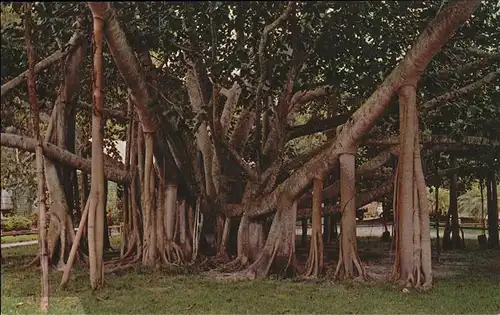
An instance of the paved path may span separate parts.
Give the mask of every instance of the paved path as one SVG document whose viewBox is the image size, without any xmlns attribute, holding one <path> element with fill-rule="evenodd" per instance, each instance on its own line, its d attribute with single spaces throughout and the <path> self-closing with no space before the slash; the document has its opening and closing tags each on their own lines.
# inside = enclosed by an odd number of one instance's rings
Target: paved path
<svg viewBox="0 0 500 315">
<path fill-rule="evenodd" d="M 18 242 L 12 243 L 7 243 L 1 244 L 1 248 L 3 249 L 4 248 L 18 247 L 20 246 L 33 245 L 38 244 L 38 240 L 33 240 L 31 241 Z"/>
</svg>

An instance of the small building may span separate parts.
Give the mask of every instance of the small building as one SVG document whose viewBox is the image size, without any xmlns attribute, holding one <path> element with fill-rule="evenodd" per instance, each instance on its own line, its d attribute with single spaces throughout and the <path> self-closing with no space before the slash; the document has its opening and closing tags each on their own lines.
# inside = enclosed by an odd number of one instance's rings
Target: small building
<svg viewBox="0 0 500 315">
<path fill-rule="evenodd" d="M 4 214 L 11 213 L 12 213 L 14 209 L 14 205 L 12 200 L 12 196 L 11 192 L 5 189 L 1 189 L 0 196 L 1 201 L 0 202 L 0 212 L 2 217 L 4 217 Z"/>
</svg>

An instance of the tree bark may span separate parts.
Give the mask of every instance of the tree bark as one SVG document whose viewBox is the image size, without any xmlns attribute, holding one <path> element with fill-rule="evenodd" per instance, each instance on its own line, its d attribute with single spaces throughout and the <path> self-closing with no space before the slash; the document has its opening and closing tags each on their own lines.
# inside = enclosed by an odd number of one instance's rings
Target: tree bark
<svg viewBox="0 0 500 315">
<path fill-rule="evenodd" d="M 430 287 L 432 283 L 431 266 L 431 256 L 429 210 L 426 187 L 420 155 L 420 147 L 418 137 L 418 118 L 416 110 L 416 88 L 414 84 L 407 84 L 402 87 L 399 93 L 400 113 L 400 132 L 402 147 L 396 177 L 394 207 L 397 230 L 395 234 L 396 254 L 393 272 L 393 279 L 404 286 L 412 286 L 425 289 Z"/>
<path fill-rule="evenodd" d="M 94 290 L 100 288 L 103 284 L 104 279 L 103 256 L 103 248 L 104 224 L 103 220 L 105 211 L 104 186 L 105 179 L 104 174 L 103 133 L 104 126 L 102 116 L 102 110 L 104 106 L 103 83 L 103 63 L 102 46 L 104 35 L 104 24 L 101 18 L 93 13 L 94 39 L 94 60 L 93 83 L 93 92 L 94 104 L 92 122 L 92 157 L 91 180 L 91 187 L 89 208 L 88 229 L 89 252 L 90 276 L 91 286 Z"/>
<path fill-rule="evenodd" d="M 488 173 L 487 190 L 487 198 L 488 220 L 488 248 L 500 248 L 499 238 L 498 209 L 498 195 L 496 182 L 495 173 L 493 169 Z"/>
<path fill-rule="evenodd" d="M 451 229 L 445 230 L 447 240 L 450 240 L 449 234 L 451 233 L 451 242 L 444 242 L 442 247 L 445 249 L 458 249 L 462 248 L 462 240 L 460 234 L 460 227 L 458 209 L 458 175 L 455 173 L 450 176 L 450 198 L 449 211 L 451 218 Z M 456 156 L 453 155 L 450 157 L 451 161 L 451 167 L 453 168 L 457 167 L 457 163 Z M 444 236 L 443 242 L 445 238 Z"/>
<path fill-rule="evenodd" d="M 297 203 L 288 198 L 283 196 L 279 203 L 279 206 L 273 220 L 269 234 L 265 244 L 260 253 L 256 261 L 252 263 L 249 267 L 241 271 L 242 276 L 251 278 L 268 276 L 271 272 L 284 276 L 292 276 L 296 274 L 295 239 L 295 229 L 296 223 Z"/>
<path fill-rule="evenodd" d="M 322 198 L 321 198 L 323 187 L 323 180 L 318 178 L 313 180 L 313 197 L 312 230 L 309 257 L 306 264 L 306 270 L 303 276 L 307 277 L 318 278 L 322 272 L 324 256 L 323 240 L 322 231 L 321 214 Z"/>
<path fill-rule="evenodd" d="M 85 173 L 91 173 L 91 161 L 81 157 L 66 150 L 60 148 L 50 143 L 45 142 L 42 144 L 43 152 L 46 157 L 62 164 L 71 166 Z M 17 148 L 23 150 L 34 153 L 36 150 L 37 143 L 36 139 L 26 137 L 13 134 L 1 133 L 0 136 L 0 145 L 13 148 Z M 112 166 L 107 166 L 105 169 L 105 178 L 118 183 L 130 183 L 130 173 Z"/>
<path fill-rule="evenodd" d="M 355 148 L 350 148 L 345 153 L 340 155 L 340 171 L 341 193 L 341 201 L 340 205 L 341 211 L 341 227 L 339 253 L 339 259 L 335 274 L 335 278 L 340 279 L 347 279 L 356 278 L 362 280 L 366 280 L 367 276 L 357 252 L 356 225 L 355 179 Z"/>
<path fill-rule="evenodd" d="M 39 112 L 39 108 L 36 91 L 35 70 L 35 52 L 32 41 L 32 21 L 31 14 L 32 4 L 27 4 L 24 6 L 25 12 L 25 40 L 27 48 L 28 62 L 28 80 L 27 80 L 29 99 L 33 117 L 33 122 L 34 134 L 38 142 L 36 149 L 37 189 L 38 206 L 39 214 L 39 251 L 41 266 L 41 291 L 40 310 L 47 313 L 49 309 L 49 276 L 46 231 L 46 215 L 45 192 L 45 182 L 43 164 L 42 140 L 39 128 L 40 123 Z M 2 95 L 4 90 L 2 85 Z"/>
</svg>

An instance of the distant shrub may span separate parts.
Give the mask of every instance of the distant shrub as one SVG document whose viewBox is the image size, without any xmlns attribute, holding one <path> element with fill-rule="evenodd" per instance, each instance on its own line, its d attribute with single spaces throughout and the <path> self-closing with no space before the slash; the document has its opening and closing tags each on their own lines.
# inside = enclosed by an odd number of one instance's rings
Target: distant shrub
<svg viewBox="0 0 500 315">
<path fill-rule="evenodd" d="M 2 230 L 8 232 L 8 231 L 25 230 L 29 230 L 31 226 L 32 222 L 29 218 L 22 216 L 10 216 L 2 219 L 1 226 L 2 226 Z"/>
</svg>

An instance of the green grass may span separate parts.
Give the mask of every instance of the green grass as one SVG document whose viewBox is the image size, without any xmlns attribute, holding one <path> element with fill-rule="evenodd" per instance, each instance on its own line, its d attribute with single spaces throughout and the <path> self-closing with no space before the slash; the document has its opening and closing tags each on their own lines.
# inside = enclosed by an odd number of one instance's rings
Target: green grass
<svg viewBox="0 0 500 315">
<path fill-rule="evenodd" d="M 31 235 L 27 235 L 7 236 L 2 236 L 1 239 L 1 244 L 8 243 L 22 242 L 27 241 L 38 240 L 38 235 L 36 234 L 32 234 Z"/>
<path fill-rule="evenodd" d="M 434 288 L 424 293 L 413 290 L 407 293 L 387 282 L 371 282 L 363 284 L 353 282 L 335 283 L 325 280 L 317 282 L 301 282 L 294 280 L 260 280 L 235 282 L 211 279 L 200 273 L 188 275 L 174 275 L 172 270 L 143 271 L 139 270 L 119 275 L 105 275 L 106 283 L 104 288 L 95 293 L 90 290 L 87 270 L 79 266 L 74 271 L 68 288 L 64 290 L 58 289 L 61 273 L 52 269 L 50 275 L 51 313 L 57 314 L 72 313 L 111 313 L 115 314 L 176 313 L 373 313 L 498 313 L 500 309 L 500 251 L 480 251 L 470 246 L 467 250 L 460 252 L 448 252 L 442 255 L 441 263 L 435 266 L 436 274 Z M 37 249 L 36 245 L 2 250 L 2 314 L 24 314 L 38 313 L 40 285 L 38 272 L 34 269 L 24 270 L 20 267 L 34 256 Z"/>
</svg>

